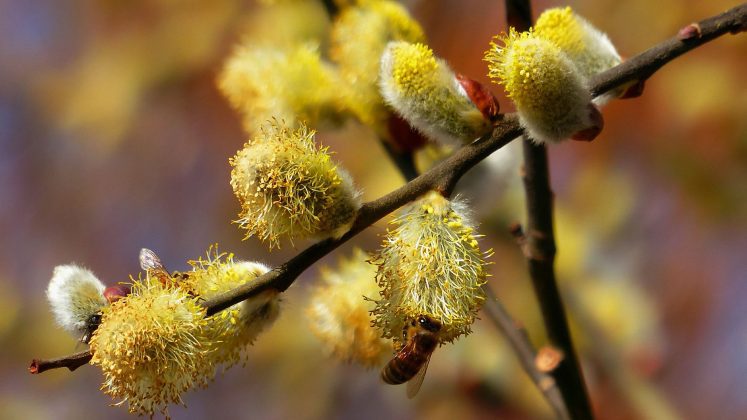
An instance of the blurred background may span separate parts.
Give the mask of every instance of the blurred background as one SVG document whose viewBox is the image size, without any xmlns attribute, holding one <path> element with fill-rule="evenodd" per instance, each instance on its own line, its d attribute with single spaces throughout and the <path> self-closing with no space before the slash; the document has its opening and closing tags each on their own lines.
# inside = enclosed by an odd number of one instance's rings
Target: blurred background
<svg viewBox="0 0 747 420">
<path fill-rule="evenodd" d="M 138 273 L 137 251 L 144 246 L 155 250 L 171 270 L 183 270 L 213 243 L 241 258 L 279 264 L 309 244 L 301 243 L 270 252 L 231 223 L 240 208 L 230 189 L 228 160 L 247 139 L 239 118 L 216 89 L 215 76 L 241 37 L 283 32 L 288 22 L 304 22 L 323 39 L 329 25 L 323 8 L 316 1 L 257 4 L 248 0 L 97 0 L 0 1 L 0 237 L 0 419 L 130 418 L 99 390 L 102 378 L 98 369 L 87 365 L 72 373 L 62 369 L 31 377 L 26 370 L 31 359 L 59 357 L 76 351 L 76 341 L 55 325 L 44 295 L 54 266 L 73 262 L 86 266 L 111 285 Z M 674 61 L 649 80 L 642 98 L 611 103 L 604 109 L 605 131 L 592 143 L 567 142 L 550 148 L 559 252 L 558 271 L 595 408 L 600 419 L 655 418 L 747 418 L 747 273 L 747 35 L 722 37 Z M 386 225 L 382 221 L 306 272 L 286 295 L 283 314 L 274 328 L 261 337 L 250 352 L 248 364 L 218 375 L 211 387 L 185 394 L 186 407 L 171 407 L 173 418 L 279 419 L 548 418 L 549 412 L 493 325 L 479 320 L 473 334 L 436 351 L 420 395 L 407 401 L 403 387 L 383 386 L 377 372 L 329 359 L 307 326 L 303 308 L 319 267 L 350 253 L 353 244 L 373 252 Z M 521 254 L 506 229 L 510 223 L 524 218 L 515 147 L 474 169 L 460 184 L 460 193 L 474 205 L 486 248 L 494 248 L 491 285 L 516 319 L 527 327 L 536 346 L 546 342 Z M 601 1 L 533 1 L 535 16 L 545 8 L 567 4 L 607 33 L 623 56 L 631 56 L 676 33 L 680 27 L 738 4 L 730 1 Z M 404 3 L 424 27 L 430 46 L 456 70 L 488 84 L 483 54 L 492 36 L 506 29 L 503 2 L 423 0 Z M 322 131 L 318 137 L 353 176 L 368 201 L 402 184 L 402 180 L 370 132 L 351 122 L 340 129 Z M 493 83 L 505 111 L 512 106 Z"/>
</svg>

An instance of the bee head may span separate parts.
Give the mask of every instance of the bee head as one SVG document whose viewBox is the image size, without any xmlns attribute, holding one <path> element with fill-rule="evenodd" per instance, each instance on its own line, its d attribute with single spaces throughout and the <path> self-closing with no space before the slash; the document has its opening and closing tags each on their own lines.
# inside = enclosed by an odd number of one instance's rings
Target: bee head
<svg viewBox="0 0 747 420">
<path fill-rule="evenodd" d="M 417 317 L 417 325 L 427 331 L 434 333 L 438 332 L 441 328 L 441 323 L 437 320 L 430 317 L 426 315 L 421 315 Z"/>
<path fill-rule="evenodd" d="M 93 334 L 101 323 L 102 314 L 100 312 L 91 315 L 87 318 L 84 333 L 80 340 L 82 343 L 88 344 L 90 341 Z"/>
</svg>

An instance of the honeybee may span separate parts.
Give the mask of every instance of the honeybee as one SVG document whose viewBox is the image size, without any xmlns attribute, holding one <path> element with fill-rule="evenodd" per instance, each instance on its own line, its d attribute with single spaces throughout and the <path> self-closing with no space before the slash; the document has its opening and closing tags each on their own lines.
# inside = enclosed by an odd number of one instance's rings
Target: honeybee
<svg viewBox="0 0 747 420">
<path fill-rule="evenodd" d="M 426 315 L 420 315 L 407 324 L 403 331 L 403 337 L 404 343 L 395 355 L 381 371 L 381 377 L 384 382 L 390 384 L 399 384 L 407 382 L 407 398 L 413 398 L 417 393 L 422 385 L 431 355 L 439 343 L 438 334 L 442 326 L 439 321 Z"/>
<path fill-rule="evenodd" d="M 164 285 L 165 285 L 171 282 L 171 276 L 160 259 L 153 250 L 142 248 L 139 254 L 139 262 L 142 270 L 146 272 L 148 276 L 156 278 Z"/>
</svg>

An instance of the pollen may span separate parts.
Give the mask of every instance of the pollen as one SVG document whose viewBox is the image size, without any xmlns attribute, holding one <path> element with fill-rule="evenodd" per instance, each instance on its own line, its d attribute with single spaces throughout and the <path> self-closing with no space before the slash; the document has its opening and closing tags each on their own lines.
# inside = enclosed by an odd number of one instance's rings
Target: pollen
<svg viewBox="0 0 747 420">
<path fill-rule="evenodd" d="M 381 58 L 380 81 L 381 94 L 388 104 L 412 126 L 419 130 L 427 137 L 447 145 L 458 145 L 471 141 L 488 130 L 490 124 L 469 97 L 453 72 L 445 61 L 435 57 L 432 50 L 424 44 L 400 41 L 389 43 Z"/>
<path fill-rule="evenodd" d="M 225 369 L 246 359 L 248 346 L 256 340 L 259 334 L 269 328 L 278 317 L 280 308 L 278 293 L 274 291 L 267 291 L 232 306 L 207 319 L 205 334 L 214 348 L 209 357 L 217 364 L 223 364 Z M 233 254 L 219 252 L 217 245 L 209 247 L 206 256 L 188 262 L 192 268 L 182 286 L 192 291 L 202 299 L 210 299 L 255 279 L 269 271 L 268 267 L 260 263 L 245 261 L 234 261 Z"/>
<path fill-rule="evenodd" d="M 556 142 L 570 137 L 580 131 L 590 128 L 594 125 L 590 112 L 591 97 L 585 85 L 585 80 L 572 61 L 552 42 L 537 36 L 531 31 L 519 33 L 512 28 L 508 34 L 496 37 L 485 57 L 489 67 L 489 76 L 504 86 L 509 98 L 515 103 L 522 125 L 528 132 L 531 138 L 538 142 Z"/>
<path fill-rule="evenodd" d="M 396 227 L 388 232 L 379 251 L 372 261 L 378 268 L 376 278 L 380 291 L 372 313 L 375 318 L 374 323 L 382 332 L 383 336 L 401 343 L 403 327 L 411 320 L 425 314 L 443 323 L 439 338 L 440 342 L 449 342 L 470 332 L 477 313 L 486 298 L 481 287 L 486 281 L 486 258 L 489 254 L 481 251 L 477 243 L 478 235 L 473 233 L 472 224 L 465 204 L 459 200 L 448 200 L 434 191 L 419 200 L 403 208 L 391 224 Z"/>
<path fill-rule="evenodd" d="M 168 404 L 182 404 L 181 394 L 198 386 L 205 386 L 213 377 L 215 368 L 209 357 L 211 347 L 203 333 L 205 324 L 205 311 L 192 296 L 182 289 L 163 285 L 158 282 L 134 282 L 130 296 L 114 302 L 104 310 L 100 326 L 93 335 L 90 344 L 93 355 L 91 364 L 100 366 L 104 375 L 103 391 L 114 398 L 122 400 L 119 404 L 127 403 L 130 413 L 152 416 L 156 412 L 167 413 Z"/>
<path fill-rule="evenodd" d="M 254 236 L 269 243 L 271 247 L 279 247 L 280 238 L 296 239 L 338 237 L 348 231 L 360 206 L 360 200 L 349 175 L 332 161 L 326 148 L 314 145 L 314 132 L 303 125 L 294 130 L 276 121 L 264 126 L 259 136 L 248 142 L 230 161 L 232 166 L 231 185 L 242 207 L 238 224 L 247 231 L 246 238 Z"/>
<path fill-rule="evenodd" d="M 597 29 L 585 19 L 574 13 L 570 7 L 546 9 L 539 17 L 534 27 L 534 33 L 539 37 L 555 43 L 576 65 L 584 77 L 588 78 L 600 72 L 608 69 L 620 63 L 621 59 L 614 46 L 606 35 Z"/>
</svg>

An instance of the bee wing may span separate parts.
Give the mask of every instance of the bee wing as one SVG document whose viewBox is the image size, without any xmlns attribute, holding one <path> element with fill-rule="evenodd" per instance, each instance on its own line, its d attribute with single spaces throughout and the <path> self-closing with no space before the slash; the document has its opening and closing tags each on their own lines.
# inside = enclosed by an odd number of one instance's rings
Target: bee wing
<svg viewBox="0 0 747 420">
<path fill-rule="evenodd" d="M 408 398 L 413 399 L 419 391 L 424 380 L 425 376 L 430 360 L 431 355 L 429 354 L 424 364 L 413 378 L 407 382 L 406 390 L 406 394 Z"/>
<path fill-rule="evenodd" d="M 139 259 L 140 265 L 142 270 L 146 271 L 153 270 L 166 271 L 165 267 L 159 257 L 151 250 L 146 248 L 142 248 L 139 255 Z"/>
</svg>

